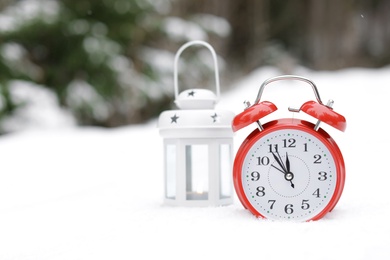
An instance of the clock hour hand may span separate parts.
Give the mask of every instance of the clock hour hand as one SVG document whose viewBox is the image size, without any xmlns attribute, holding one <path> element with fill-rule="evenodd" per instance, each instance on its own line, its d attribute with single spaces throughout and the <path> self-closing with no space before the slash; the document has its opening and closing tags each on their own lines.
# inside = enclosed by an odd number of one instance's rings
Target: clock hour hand
<svg viewBox="0 0 390 260">
<path fill-rule="evenodd" d="M 278 156 L 276 156 L 274 152 L 271 152 L 274 158 L 285 174 L 287 173 L 287 171 L 282 162 L 280 156 L 278 152 L 277 153 Z"/>
</svg>

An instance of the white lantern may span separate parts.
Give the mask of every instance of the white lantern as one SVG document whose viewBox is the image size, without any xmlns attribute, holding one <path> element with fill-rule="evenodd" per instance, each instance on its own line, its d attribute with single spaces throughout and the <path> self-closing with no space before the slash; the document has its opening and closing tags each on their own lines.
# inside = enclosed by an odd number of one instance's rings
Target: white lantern
<svg viewBox="0 0 390 260">
<path fill-rule="evenodd" d="M 182 46 L 176 54 L 174 64 L 174 80 L 175 100 L 178 110 L 165 111 L 160 115 L 158 124 L 161 135 L 164 139 L 165 196 L 164 201 L 168 205 L 191 206 L 215 206 L 231 204 L 233 191 L 232 184 L 233 136 L 231 125 L 234 116 L 232 112 L 224 110 L 215 110 L 214 107 L 218 100 L 220 94 L 217 57 L 214 50 L 208 43 L 201 41 L 192 41 Z M 179 95 L 177 65 L 181 53 L 188 47 L 194 45 L 203 45 L 209 49 L 213 57 L 215 73 L 216 94 L 209 90 L 196 88 L 183 91 Z"/>
</svg>

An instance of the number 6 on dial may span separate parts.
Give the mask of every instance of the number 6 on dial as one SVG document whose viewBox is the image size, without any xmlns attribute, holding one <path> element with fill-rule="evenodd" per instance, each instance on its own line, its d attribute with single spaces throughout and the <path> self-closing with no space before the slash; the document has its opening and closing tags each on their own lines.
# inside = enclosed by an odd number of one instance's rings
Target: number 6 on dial
<svg viewBox="0 0 390 260">
<path fill-rule="evenodd" d="M 256 122 L 258 126 L 246 139 L 238 150 L 234 163 L 233 171 L 234 185 L 237 194 L 244 207 L 258 217 L 279 220 L 307 221 L 320 219 L 335 207 L 342 193 L 345 180 L 345 167 L 342 154 L 335 141 L 319 126 L 320 122 L 326 123 L 341 131 L 346 129 L 346 118 L 332 110 L 333 101 L 329 101 L 327 105 L 323 104 L 314 83 L 308 79 L 292 75 L 287 75 L 269 79 L 262 84 L 254 104 L 248 107 L 234 118 L 232 125 L 233 130 L 237 131 L 250 124 Z M 293 112 L 303 111 L 319 120 L 315 124 L 299 119 L 278 119 L 262 125 L 259 120 L 263 117 L 277 110 L 276 106 L 272 103 L 267 101 L 260 101 L 264 87 L 270 83 L 279 80 L 298 80 L 303 81 L 311 85 L 318 102 L 310 101 L 303 104 L 300 109 L 288 109 Z"/>
</svg>

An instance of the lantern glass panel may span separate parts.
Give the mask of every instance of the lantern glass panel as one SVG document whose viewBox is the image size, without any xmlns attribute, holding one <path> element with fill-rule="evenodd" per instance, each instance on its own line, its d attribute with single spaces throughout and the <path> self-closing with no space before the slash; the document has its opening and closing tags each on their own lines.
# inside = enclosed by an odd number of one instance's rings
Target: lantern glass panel
<svg viewBox="0 0 390 260">
<path fill-rule="evenodd" d="M 176 195 L 176 173 L 177 169 L 176 165 L 176 145 L 172 144 L 167 144 L 166 147 L 166 197 L 171 199 L 175 199 Z"/>
<path fill-rule="evenodd" d="M 202 144 L 198 144 L 194 145 L 186 145 L 185 154 L 186 152 L 186 200 L 208 200 L 208 192 L 209 182 L 208 178 L 209 174 L 209 152 L 208 145 Z"/>
<path fill-rule="evenodd" d="M 228 144 L 221 144 L 219 148 L 220 168 L 220 198 L 227 198 L 231 197 L 232 188 L 231 179 L 231 146 Z"/>
</svg>

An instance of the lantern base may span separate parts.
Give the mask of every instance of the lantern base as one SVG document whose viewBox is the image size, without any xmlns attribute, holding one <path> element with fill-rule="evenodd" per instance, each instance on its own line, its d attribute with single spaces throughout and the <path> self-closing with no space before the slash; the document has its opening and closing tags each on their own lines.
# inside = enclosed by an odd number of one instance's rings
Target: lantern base
<svg viewBox="0 0 390 260">
<path fill-rule="evenodd" d="M 187 200 L 181 200 L 165 198 L 164 200 L 164 204 L 167 205 L 172 206 L 193 207 L 212 207 L 225 206 L 229 205 L 233 203 L 233 198 L 229 197 L 223 199 L 215 200 L 208 200 L 206 196 L 208 195 L 206 194 L 192 194 L 188 195 Z"/>
</svg>

